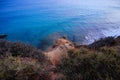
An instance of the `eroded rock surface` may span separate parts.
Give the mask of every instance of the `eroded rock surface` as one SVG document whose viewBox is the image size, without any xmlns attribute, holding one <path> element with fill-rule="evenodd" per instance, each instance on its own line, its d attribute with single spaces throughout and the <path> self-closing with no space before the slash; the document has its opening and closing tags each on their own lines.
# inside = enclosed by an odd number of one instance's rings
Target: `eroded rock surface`
<svg viewBox="0 0 120 80">
<path fill-rule="evenodd" d="M 62 56 L 67 56 L 67 51 L 71 49 L 74 49 L 74 44 L 70 41 L 64 38 L 60 38 L 56 40 L 55 44 L 51 47 L 49 49 L 46 53 L 45 51 L 45 55 L 52 64 L 53 65 L 57 65 L 55 64 L 59 63 L 62 58 Z"/>
</svg>

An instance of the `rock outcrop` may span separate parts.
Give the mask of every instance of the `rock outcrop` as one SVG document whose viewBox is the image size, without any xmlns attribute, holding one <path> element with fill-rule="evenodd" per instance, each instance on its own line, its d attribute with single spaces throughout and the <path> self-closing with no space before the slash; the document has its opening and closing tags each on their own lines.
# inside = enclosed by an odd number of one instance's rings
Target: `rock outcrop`
<svg viewBox="0 0 120 80">
<path fill-rule="evenodd" d="M 0 39 L 3 39 L 7 37 L 8 35 L 5 34 L 1 34 L 0 37 Z"/>
<path fill-rule="evenodd" d="M 52 64 L 53 65 L 57 65 L 55 64 L 59 63 L 62 58 L 62 56 L 66 56 L 67 55 L 67 51 L 71 49 L 74 49 L 75 48 L 73 43 L 68 40 L 67 39 L 63 37 L 64 38 L 61 38 L 57 39 L 54 45 L 48 49 L 49 50 L 44 53 L 47 58 Z"/>
</svg>

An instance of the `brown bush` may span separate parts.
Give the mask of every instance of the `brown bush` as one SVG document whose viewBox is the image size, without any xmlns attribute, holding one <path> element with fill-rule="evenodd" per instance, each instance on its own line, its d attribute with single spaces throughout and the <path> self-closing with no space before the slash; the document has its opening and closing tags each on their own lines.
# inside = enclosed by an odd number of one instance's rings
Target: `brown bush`
<svg viewBox="0 0 120 80">
<path fill-rule="evenodd" d="M 41 65 L 41 62 L 39 62 L 35 59 L 29 58 L 15 57 L 9 56 L 9 57 L 2 59 L 0 59 L 0 80 L 51 80 L 46 78 L 50 78 L 49 76 L 49 72 L 47 73 L 45 68 L 46 68 L 47 64 L 45 62 L 44 64 L 46 64 L 46 65 Z"/>
<path fill-rule="evenodd" d="M 28 57 L 36 58 L 42 60 L 46 59 L 45 58 L 45 57 L 42 51 L 41 50 L 34 47 L 30 45 L 25 44 L 20 42 L 14 42 L 14 43 L 6 41 L 7 40 L 0 40 L 0 56 L 9 56 L 10 55 L 15 56 Z"/>
<path fill-rule="evenodd" d="M 57 70 L 58 70 L 63 74 L 64 74 L 66 78 L 65 80 L 119 80 L 120 78 L 120 54 L 113 50 L 115 49 L 103 49 L 103 52 L 97 52 L 89 53 L 92 51 L 88 51 L 84 49 L 83 51 L 79 50 L 75 51 L 74 50 L 69 52 L 69 56 L 63 59 L 59 65 L 57 65 Z"/>
</svg>

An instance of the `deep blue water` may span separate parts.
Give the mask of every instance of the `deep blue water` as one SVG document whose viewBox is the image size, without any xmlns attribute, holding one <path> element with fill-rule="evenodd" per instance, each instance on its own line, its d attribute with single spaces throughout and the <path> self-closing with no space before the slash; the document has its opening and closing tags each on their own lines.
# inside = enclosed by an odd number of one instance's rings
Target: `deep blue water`
<svg viewBox="0 0 120 80">
<path fill-rule="evenodd" d="M 49 42 L 59 37 L 64 35 L 68 37 L 71 40 L 77 43 L 81 44 L 90 43 L 99 38 L 109 36 L 115 36 L 120 35 L 120 1 L 118 0 L 69 0 L 0 0 L 0 33 L 3 34 L 3 33 L 8 34 L 8 35 L 7 39 L 11 41 L 21 41 L 37 46 L 42 46 L 42 44 L 46 45 L 50 44 Z"/>
</svg>

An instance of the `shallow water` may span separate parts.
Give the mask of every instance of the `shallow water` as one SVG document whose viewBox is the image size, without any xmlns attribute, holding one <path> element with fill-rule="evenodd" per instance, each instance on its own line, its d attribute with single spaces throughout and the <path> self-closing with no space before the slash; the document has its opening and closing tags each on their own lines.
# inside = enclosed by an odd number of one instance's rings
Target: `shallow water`
<svg viewBox="0 0 120 80">
<path fill-rule="evenodd" d="M 37 46 L 47 45 L 51 44 L 50 41 L 52 41 L 59 37 L 64 35 L 68 37 L 71 40 L 77 43 L 82 44 L 88 44 L 99 38 L 109 36 L 115 36 L 120 35 L 120 1 L 118 0 L 98 0 L 100 1 L 94 0 L 0 0 L 0 34 L 4 33 L 10 35 L 6 38 L 11 41 L 23 41 L 23 42 Z"/>
</svg>

